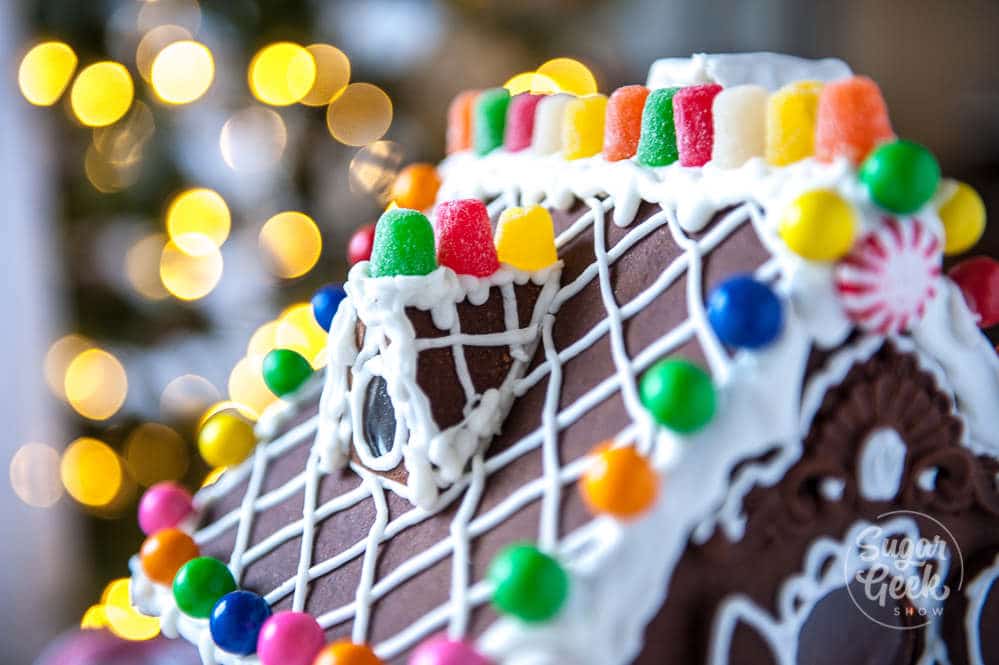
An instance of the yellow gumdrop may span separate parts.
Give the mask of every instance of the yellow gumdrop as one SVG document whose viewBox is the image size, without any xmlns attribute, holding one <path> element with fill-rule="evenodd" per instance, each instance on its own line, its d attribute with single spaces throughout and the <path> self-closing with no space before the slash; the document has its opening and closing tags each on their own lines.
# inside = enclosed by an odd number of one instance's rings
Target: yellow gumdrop
<svg viewBox="0 0 999 665">
<path fill-rule="evenodd" d="M 815 137 L 817 113 L 820 94 L 823 86 L 821 82 L 813 81 L 803 81 L 790 84 L 775 92 L 768 101 L 766 115 L 766 158 L 769 163 L 776 166 L 784 166 L 813 156 L 815 152 Z"/>
<path fill-rule="evenodd" d="M 578 159 L 592 156 L 601 152 L 603 144 L 605 116 L 608 98 L 601 94 L 594 94 L 572 100 L 566 104 L 563 119 L 563 157 L 568 160 Z"/>
<path fill-rule="evenodd" d="M 237 465 L 249 457 L 257 443 L 252 424 L 234 412 L 228 411 L 215 414 L 204 423 L 199 434 L 198 443 L 200 452 L 205 461 L 212 466 L 232 466 Z"/>
<path fill-rule="evenodd" d="M 984 232 L 986 221 L 986 213 L 983 201 L 977 192 L 967 184 L 959 182 L 950 198 L 939 208 L 939 215 L 945 231 L 945 254 L 952 255 L 966 251 L 976 244 Z"/>
<path fill-rule="evenodd" d="M 784 212 L 780 220 L 779 234 L 792 252 L 808 260 L 829 262 L 837 260 L 849 252 L 853 244 L 857 227 L 856 215 L 851 205 L 832 190 L 814 190 L 798 196 Z"/>
<path fill-rule="evenodd" d="M 517 207 L 506 209 L 500 216 L 495 238 L 495 243 L 499 260 L 517 269 L 532 272 L 548 267 L 558 260 L 555 242 L 553 221 L 548 210 L 540 206 L 536 205 L 526 208 Z"/>
</svg>

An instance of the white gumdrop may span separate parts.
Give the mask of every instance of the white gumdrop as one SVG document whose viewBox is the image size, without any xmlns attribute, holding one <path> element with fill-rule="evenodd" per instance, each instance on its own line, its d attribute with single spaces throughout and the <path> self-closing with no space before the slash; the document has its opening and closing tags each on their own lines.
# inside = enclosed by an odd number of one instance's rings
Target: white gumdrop
<svg viewBox="0 0 999 665">
<path fill-rule="evenodd" d="M 560 152 L 562 144 L 562 126 L 565 106 L 573 97 L 567 94 L 554 94 L 546 97 L 539 102 L 536 109 L 532 146 L 533 153 L 544 155 Z"/>
<path fill-rule="evenodd" d="M 766 107 L 768 94 L 765 88 L 755 85 L 742 85 L 722 90 L 715 98 L 713 104 L 714 139 L 712 157 L 712 163 L 719 168 L 737 168 L 753 157 L 763 157 L 765 150 L 765 135 Z"/>
</svg>

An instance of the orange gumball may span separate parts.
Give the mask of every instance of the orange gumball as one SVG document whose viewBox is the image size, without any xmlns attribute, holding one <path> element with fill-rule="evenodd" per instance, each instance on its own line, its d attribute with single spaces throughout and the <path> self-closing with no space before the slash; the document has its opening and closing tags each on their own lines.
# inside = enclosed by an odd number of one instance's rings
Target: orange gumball
<svg viewBox="0 0 999 665">
<path fill-rule="evenodd" d="M 171 585 L 178 570 L 187 562 L 199 556 L 200 552 L 198 547 L 190 536 L 181 530 L 173 528 L 166 528 L 158 531 L 146 539 L 140 550 L 140 558 L 142 569 L 149 579 L 160 584 Z"/>
<path fill-rule="evenodd" d="M 384 665 L 382 660 L 378 658 L 370 647 L 364 644 L 356 644 L 346 640 L 341 640 L 328 645 L 320 651 L 312 665 Z"/>
<path fill-rule="evenodd" d="M 612 448 L 608 442 L 593 450 L 593 459 L 580 481 L 580 489 L 585 502 L 595 514 L 608 514 L 621 519 L 628 519 L 636 517 L 649 509 L 657 498 L 660 478 L 648 460 L 631 446 Z"/>
<path fill-rule="evenodd" d="M 414 163 L 404 168 L 397 177 L 391 191 L 391 199 L 400 207 L 423 211 L 428 210 L 434 204 L 441 181 L 434 166 L 428 163 Z"/>
</svg>

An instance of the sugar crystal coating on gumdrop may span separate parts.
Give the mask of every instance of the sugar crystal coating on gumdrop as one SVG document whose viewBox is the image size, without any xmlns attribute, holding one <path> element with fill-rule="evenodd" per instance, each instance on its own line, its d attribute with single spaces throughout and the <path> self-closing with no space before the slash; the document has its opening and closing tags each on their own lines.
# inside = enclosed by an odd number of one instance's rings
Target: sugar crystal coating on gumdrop
<svg viewBox="0 0 999 665">
<path fill-rule="evenodd" d="M 537 106 L 544 97 L 543 95 L 524 93 L 515 96 L 511 99 L 507 113 L 504 141 L 504 146 L 507 151 L 514 152 L 521 151 L 531 146 L 533 136 Z"/>
<path fill-rule="evenodd" d="M 475 102 L 473 119 L 474 149 L 477 155 L 485 155 L 502 146 L 504 137 L 506 115 L 510 99 L 509 92 L 503 88 L 493 88 L 480 93 Z"/>
<path fill-rule="evenodd" d="M 674 114 L 673 98 L 681 88 L 662 88 L 650 92 L 646 101 L 642 115 L 641 135 L 637 151 L 637 159 L 640 164 L 653 167 L 664 166 L 674 163 L 679 159 Z"/>
<path fill-rule="evenodd" d="M 703 166 L 711 159 L 714 139 L 713 112 L 713 103 L 716 96 L 722 91 L 722 86 L 715 84 L 707 84 L 682 88 L 673 96 L 674 118 L 680 165 L 687 167 L 696 167 Z"/>
<path fill-rule="evenodd" d="M 600 153 L 602 149 L 607 101 L 607 97 L 601 94 L 593 94 L 571 100 L 565 107 L 562 131 L 562 147 L 563 157 L 568 160 L 574 160 L 592 156 Z"/>
<path fill-rule="evenodd" d="M 633 157 L 637 153 L 642 127 L 642 116 L 649 90 L 643 85 L 629 85 L 617 89 L 609 96 L 606 113 L 603 149 L 604 158 L 608 161 L 617 161 Z"/>
<path fill-rule="evenodd" d="M 485 277 L 494 273 L 499 267 L 496 249 L 493 243 L 491 226 L 487 210 L 484 203 L 477 199 L 463 199 L 443 202 L 435 210 L 435 226 L 437 242 L 437 259 L 440 265 L 452 268 L 457 274 Z"/>
<path fill-rule="evenodd" d="M 722 90 L 714 99 L 712 108 L 714 131 L 714 137 L 711 160 L 713 164 L 721 168 L 738 168 L 751 158 L 763 156 L 765 151 L 766 109 L 768 93 L 764 87 L 753 85 L 741 85 Z"/>
<path fill-rule="evenodd" d="M 434 233 L 431 223 L 423 213 L 409 209 L 397 208 L 384 212 L 376 226 L 368 274 L 373 277 L 381 277 L 403 275 L 423 275 L 428 274 L 437 268 Z"/>
<path fill-rule="evenodd" d="M 854 164 L 859 164 L 879 144 L 894 138 L 887 108 L 879 87 L 872 79 L 858 76 L 826 84 L 820 95 L 817 116 L 815 147 L 817 159 L 830 162 L 838 157 L 845 157 Z"/>
<path fill-rule="evenodd" d="M 553 220 L 548 210 L 541 206 L 536 205 L 526 208 L 515 207 L 504 210 L 499 219 L 495 241 L 499 260 L 518 269 L 531 272 L 546 268 L 558 260 L 555 240 Z"/>
<path fill-rule="evenodd" d="M 815 155 L 815 138 L 819 98 L 824 85 L 819 81 L 801 81 L 786 85 L 771 95 L 767 103 L 766 120 L 766 158 L 769 163 L 776 166 L 785 166 Z"/>
</svg>

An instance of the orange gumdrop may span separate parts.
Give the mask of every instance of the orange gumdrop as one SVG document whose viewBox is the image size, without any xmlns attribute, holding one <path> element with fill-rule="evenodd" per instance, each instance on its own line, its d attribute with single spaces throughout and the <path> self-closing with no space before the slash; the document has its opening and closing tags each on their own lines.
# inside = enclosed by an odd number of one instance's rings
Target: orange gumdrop
<svg viewBox="0 0 999 665">
<path fill-rule="evenodd" d="M 150 580 L 165 585 L 171 585 L 177 572 L 185 563 L 199 556 L 199 548 L 188 534 L 178 529 L 172 528 L 166 528 L 158 531 L 146 539 L 140 550 L 140 560 L 143 571 Z"/>
<path fill-rule="evenodd" d="M 423 211 L 433 207 L 441 181 L 434 166 L 428 163 L 414 163 L 404 168 L 397 177 L 391 191 L 391 199 L 400 207 Z"/>
<path fill-rule="evenodd" d="M 630 158 L 636 154 L 640 137 L 642 116 L 649 89 L 640 85 L 630 85 L 615 90 L 609 97 L 606 113 L 603 152 L 604 158 L 608 161 L 617 161 Z"/>
<path fill-rule="evenodd" d="M 658 474 L 647 459 L 631 446 L 613 448 L 608 442 L 597 447 L 593 452 L 593 459 L 581 479 L 580 488 L 583 498 L 592 511 L 597 514 L 608 514 L 621 519 L 634 518 L 649 509 L 657 498 L 660 480 Z"/>
<path fill-rule="evenodd" d="M 815 154 L 819 160 L 828 162 L 845 155 L 853 164 L 860 164 L 876 146 L 895 137 L 890 121 L 886 104 L 878 85 L 870 78 L 858 76 L 827 84 L 823 89 L 819 99 L 816 125 Z"/>
<path fill-rule="evenodd" d="M 320 651 L 313 662 L 313 665 L 383 665 L 383 661 L 377 657 L 369 646 L 362 644 L 356 644 L 346 640 L 341 640 L 328 645 Z"/>
<path fill-rule="evenodd" d="M 475 90 L 468 90 L 460 93 L 453 99 L 449 107 L 447 117 L 446 152 L 449 154 L 470 149 L 472 145 L 472 138 L 473 110 L 479 91 Z"/>
</svg>

